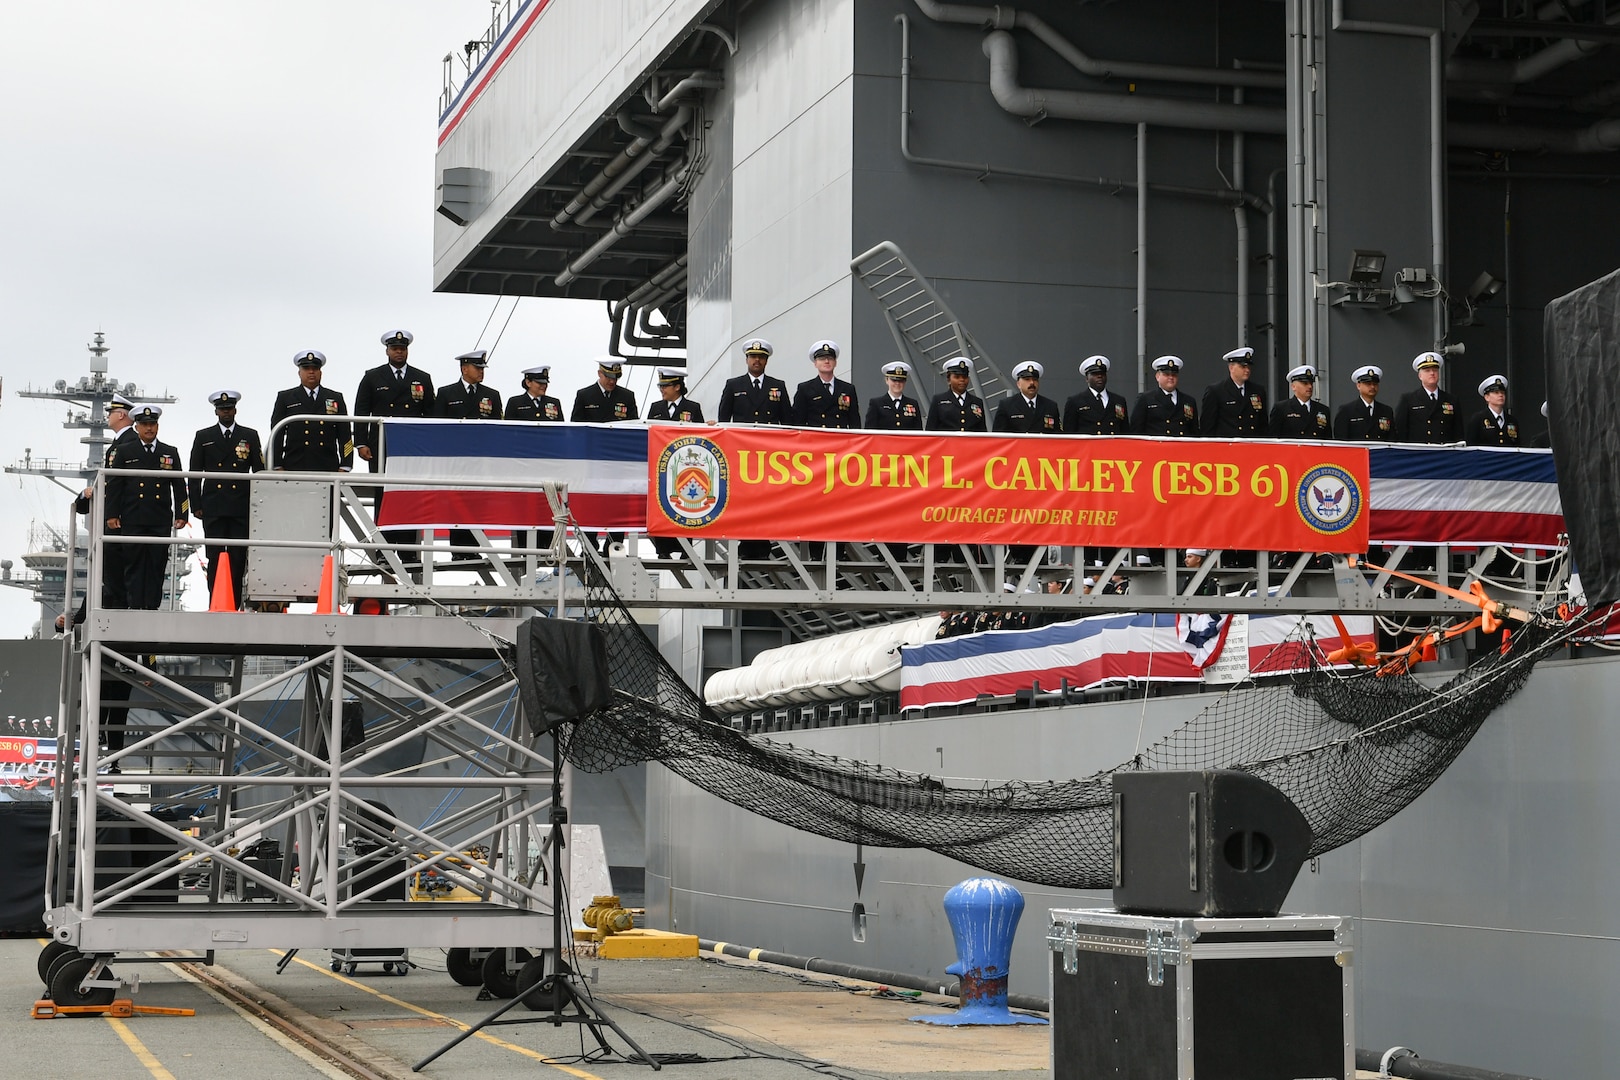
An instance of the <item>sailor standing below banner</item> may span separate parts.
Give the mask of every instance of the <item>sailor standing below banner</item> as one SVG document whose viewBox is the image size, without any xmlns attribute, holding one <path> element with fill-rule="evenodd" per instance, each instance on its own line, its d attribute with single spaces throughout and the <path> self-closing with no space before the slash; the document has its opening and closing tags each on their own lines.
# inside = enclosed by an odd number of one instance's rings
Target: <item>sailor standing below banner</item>
<svg viewBox="0 0 1620 1080">
<path fill-rule="evenodd" d="M 790 399 L 785 381 L 765 374 L 767 365 L 774 351 L 772 344 L 763 338 L 750 338 L 743 343 L 745 373 L 728 380 L 722 387 L 717 419 L 722 423 L 747 423 L 769 425 L 788 425 L 792 423 Z M 770 540 L 743 539 L 737 541 L 737 554 L 740 559 L 760 560 L 769 558 L 771 553 Z"/>
<path fill-rule="evenodd" d="M 235 422 L 240 393 L 234 390 L 218 390 L 207 398 L 215 406 L 216 422 L 196 432 L 190 454 L 188 471 L 233 475 L 237 478 L 216 480 L 193 477 L 189 482 L 190 510 L 201 521 L 206 538 L 248 540 L 250 507 L 248 474 L 264 470 L 265 462 L 259 433 Z M 247 547 L 211 545 L 206 548 L 207 562 L 206 573 L 209 592 L 213 596 L 220 555 L 228 553 L 234 602 L 239 609 L 245 603 L 242 588 L 248 554 Z"/>
<path fill-rule="evenodd" d="M 272 458 L 275 469 L 299 472 L 351 471 L 353 458 L 353 443 L 350 423 L 346 421 L 293 421 L 276 431 L 276 425 L 291 416 L 347 416 L 348 412 L 343 395 L 322 386 L 322 369 L 327 359 L 323 352 L 305 349 L 294 356 L 300 384 L 278 394 L 272 410 Z"/>
<path fill-rule="evenodd" d="M 1183 366 L 1182 358 L 1172 355 L 1163 355 L 1151 362 L 1158 388 L 1148 390 L 1138 397 L 1131 418 L 1131 429 L 1134 434 L 1179 437 L 1193 437 L 1200 433 L 1197 406 L 1190 395 L 1179 391 L 1179 376 Z"/>
<path fill-rule="evenodd" d="M 558 398 L 548 395 L 550 365 L 538 365 L 522 370 L 523 392 L 512 396 L 507 400 L 504 411 L 504 418 L 513 421 L 560 422 L 564 420 L 561 402 Z"/>
<path fill-rule="evenodd" d="M 902 361 L 896 361 L 884 366 L 882 370 L 886 386 L 886 393 L 870 399 L 864 427 L 873 430 L 899 430 L 920 431 L 924 429 L 922 409 L 917 399 L 904 395 L 911 371 L 910 365 Z"/>
<path fill-rule="evenodd" d="M 1038 361 L 1026 360 L 1016 365 L 1012 372 L 1018 391 L 1003 398 L 995 412 L 993 428 L 995 432 L 1058 434 L 1062 432 L 1058 403 L 1039 394 L 1040 380 L 1045 370 Z M 1026 565 L 1036 556 L 1039 545 L 1009 545 L 1007 552 L 1009 564 Z"/>
<path fill-rule="evenodd" d="M 1465 428 L 1465 439 L 1469 445 L 1519 446 L 1521 442 L 1519 425 L 1513 415 L 1506 410 L 1505 404 L 1508 387 L 1505 375 L 1495 374 L 1489 376 L 1478 385 L 1478 391 L 1484 400 L 1486 408 L 1470 417 Z"/>
<path fill-rule="evenodd" d="M 409 348 L 414 339 L 409 330 L 395 329 L 380 335 L 387 362 L 365 372 L 357 390 L 354 411 L 356 416 L 409 417 L 430 417 L 434 415 L 435 399 L 433 382 L 428 373 L 408 363 Z M 356 452 L 373 473 L 384 470 L 379 424 L 356 424 L 355 429 Z M 387 530 L 382 533 L 384 541 L 392 544 L 415 545 L 421 542 L 416 530 Z M 398 556 L 408 564 L 419 562 L 419 552 L 401 551 Z M 375 514 L 380 516 L 383 492 L 377 488 Z"/>
<path fill-rule="evenodd" d="M 703 411 L 700 404 L 686 396 L 685 378 L 683 369 L 669 367 L 657 367 L 657 385 L 662 399 L 651 404 L 647 414 L 647 420 L 668 420 L 681 422 L 704 423 Z"/>
<path fill-rule="evenodd" d="M 126 546 L 108 542 L 103 544 L 101 559 L 102 567 L 101 606 L 105 608 L 123 608 L 127 606 L 124 590 L 124 564 Z M 103 454 L 103 468 L 110 467 L 114 449 L 120 444 L 138 438 L 129 415 L 133 405 L 123 395 L 114 393 L 106 408 L 107 426 L 114 434 Z M 73 510 L 80 514 L 88 514 L 92 508 L 93 487 L 85 487 L 75 501 Z M 81 624 L 85 618 L 86 604 L 82 603 L 72 618 L 75 626 Z M 116 530 L 104 526 L 104 535 L 110 540 L 116 536 Z M 63 616 L 58 616 L 57 629 L 64 628 Z"/>
<path fill-rule="evenodd" d="M 971 361 L 966 356 L 949 358 L 941 367 L 947 379 L 947 389 L 935 395 L 929 403 L 926 429 L 932 431 L 986 432 L 988 420 L 984 402 L 970 391 L 972 366 Z"/>
<path fill-rule="evenodd" d="M 120 531 L 123 536 L 168 537 L 188 523 L 186 482 L 178 475 L 182 467 L 176 447 L 157 440 L 162 407 L 144 404 L 132 412 L 137 438 L 115 444 L 108 467 L 111 472 L 107 482 L 107 528 Z M 166 571 L 172 548 L 162 544 L 125 545 L 125 590 L 128 608 L 154 610 L 161 607 Z M 175 472 L 174 477 L 126 477 L 118 474 L 131 470 Z"/>
<path fill-rule="evenodd" d="M 1412 362 L 1413 369 L 1418 375 L 1421 387 L 1402 396 L 1395 410 L 1396 441 L 1430 444 L 1456 443 L 1462 440 L 1462 425 L 1460 411 L 1451 395 L 1439 387 L 1443 359 L 1439 353 L 1431 351 L 1418 354 Z"/>
<path fill-rule="evenodd" d="M 1106 389 L 1111 365 L 1110 359 L 1099 354 L 1087 357 L 1080 365 L 1080 370 L 1087 383 L 1087 387 L 1065 401 L 1062 417 L 1062 430 L 1068 434 L 1107 435 L 1129 435 L 1128 406 L 1122 395 Z"/>
<path fill-rule="evenodd" d="M 503 416 L 500 393 L 483 384 L 488 355 L 486 350 L 474 350 L 457 356 L 461 378 L 443 386 L 436 397 L 435 414 L 438 418 L 472 420 L 501 420 Z M 472 547 L 478 544 L 476 537 L 468 529 L 451 530 L 449 539 L 452 547 Z M 456 552 L 451 561 L 474 561 L 481 557 L 475 552 Z"/>
<path fill-rule="evenodd" d="M 661 366 L 656 369 L 657 383 L 661 398 L 649 406 L 646 418 L 650 421 L 670 421 L 686 423 L 702 423 L 704 419 L 701 405 L 687 397 L 683 369 Z M 654 548 L 659 558 L 680 558 L 683 554 L 678 539 L 670 537 L 652 537 Z"/>
<path fill-rule="evenodd" d="M 1316 374 L 1314 367 L 1307 364 L 1293 368 L 1288 373 L 1291 394 L 1289 398 L 1275 405 L 1270 416 L 1269 433 L 1272 438 L 1310 440 L 1329 440 L 1333 438 L 1330 416 L 1326 407 L 1313 399 Z"/>
<path fill-rule="evenodd" d="M 774 349 L 770 342 L 761 338 L 753 338 L 743 343 L 746 373 L 728 380 L 723 386 L 718 412 L 718 422 L 787 425 L 792 422 L 790 400 L 785 381 L 764 374 Z"/>
<path fill-rule="evenodd" d="M 1058 434 L 1063 430 L 1058 406 L 1056 402 L 1039 394 L 1040 382 L 1045 368 L 1037 361 L 1029 360 L 1018 363 L 1013 370 L 1018 392 L 1005 396 L 997 406 L 992 429 L 997 432 Z"/>
<path fill-rule="evenodd" d="M 1359 397 L 1341 406 L 1334 415 L 1333 437 L 1341 441 L 1382 442 L 1394 442 L 1394 413 L 1391 407 L 1377 401 L 1382 372 L 1380 367 L 1369 365 L 1357 369 L 1353 374 Z"/>
<path fill-rule="evenodd" d="M 560 400 L 548 394 L 550 365 L 536 365 L 522 371 L 523 392 L 508 398 L 503 416 L 507 421 L 562 422 L 564 417 Z M 551 529 L 542 529 L 532 534 L 527 530 L 515 531 L 512 535 L 512 548 L 520 550 L 533 546 L 542 549 L 551 547 L 553 534 Z"/>
<path fill-rule="evenodd" d="M 622 362 L 609 356 L 598 359 L 597 382 L 578 390 L 569 418 L 573 422 L 606 423 L 640 419 L 634 393 L 618 384 L 623 372 Z"/>
<path fill-rule="evenodd" d="M 1266 391 L 1262 385 L 1251 380 L 1253 348 L 1240 347 L 1223 355 L 1228 367 L 1229 377 L 1211 385 L 1204 392 L 1200 413 L 1201 433 L 1204 437 L 1228 439 L 1247 439 L 1264 437 L 1266 432 Z"/>
<path fill-rule="evenodd" d="M 355 401 L 355 415 L 389 417 L 429 417 L 434 415 L 435 395 L 433 382 L 428 373 L 408 363 L 408 352 L 414 336 L 407 330 L 393 330 L 382 335 L 381 341 L 385 348 L 387 362 L 367 371 L 360 382 Z M 355 445 L 358 456 L 369 463 L 371 473 L 382 469 L 379 452 L 379 424 L 357 424 L 355 428 Z"/>
<path fill-rule="evenodd" d="M 858 395 L 853 383 L 836 377 L 835 371 L 840 354 L 838 344 L 828 338 L 814 343 L 807 352 L 817 372 L 816 376 L 799 384 L 793 398 L 793 422 L 802 427 L 825 429 L 857 429 L 861 427 Z"/>
</svg>

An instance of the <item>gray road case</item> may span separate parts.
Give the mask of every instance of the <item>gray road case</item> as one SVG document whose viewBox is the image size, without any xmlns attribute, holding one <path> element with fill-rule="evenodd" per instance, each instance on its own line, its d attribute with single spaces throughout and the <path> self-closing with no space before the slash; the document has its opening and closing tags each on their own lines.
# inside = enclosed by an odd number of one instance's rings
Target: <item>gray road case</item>
<svg viewBox="0 0 1620 1080">
<path fill-rule="evenodd" d="M 1125 915 L 1109 909 L 1051 909 L 1047 941 L 1051 951 L 1052 1069 L 1054 1080 L 1346 1080 L 1354 1077 L 1353 970 L 1348 921 L 1335 916 L 1218 919 Z"/>
</svg>

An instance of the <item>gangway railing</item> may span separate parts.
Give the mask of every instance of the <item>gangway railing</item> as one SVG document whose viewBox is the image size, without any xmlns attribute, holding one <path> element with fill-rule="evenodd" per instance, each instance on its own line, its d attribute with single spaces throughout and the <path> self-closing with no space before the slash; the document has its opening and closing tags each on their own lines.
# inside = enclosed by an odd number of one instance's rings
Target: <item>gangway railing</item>
<svg viewBox="0 0 1620 1080">
<path fill-rule="evenodd" d="M 931 383 L 939 376 L 941 363 L 957 355 L 967 356 L 973 364 L 972 386 L 988 407 L 1014 387 L 948 305 L 896 244 L 886 241 L 853 258 L 850 269 L 878 303 L 899 348 Z"/>
</svg>

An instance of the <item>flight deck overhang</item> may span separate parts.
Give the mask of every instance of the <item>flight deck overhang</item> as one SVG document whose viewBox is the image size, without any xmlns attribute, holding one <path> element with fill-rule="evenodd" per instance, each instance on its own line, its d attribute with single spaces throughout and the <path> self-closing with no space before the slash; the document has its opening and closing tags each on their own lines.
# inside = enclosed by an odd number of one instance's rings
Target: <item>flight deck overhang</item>
<svg viewBox="0 0 1620 1080">
<path fill-rule="evenodd" d="M 676 124 L 683 99 L 704 87 L 703 63 L 714 52 L 725 56 L 727 33 L 698 27 L 720 0 L 528 0 L 516 7 L 440 117 L 435 183 L 434 286 L 437 291 L 620 300 L 682 261 L 688 244 L 685 216 L 677 212 L 687 175 L 692 111 Z M 631 158 L 594 192 L 596 203 L 559 216 L 593 180 L 638 142 Z"/>
</svg>

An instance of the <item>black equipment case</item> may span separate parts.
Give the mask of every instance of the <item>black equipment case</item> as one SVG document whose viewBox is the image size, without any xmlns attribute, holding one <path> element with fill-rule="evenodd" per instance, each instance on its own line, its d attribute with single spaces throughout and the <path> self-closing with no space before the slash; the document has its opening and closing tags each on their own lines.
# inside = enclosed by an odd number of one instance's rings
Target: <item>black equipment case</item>
<svg viewBox="0 0 1620 1080">
<path fill-rule="evenodd" d="M 1177 918 L 1121 914 L 1111 909 L 1051 909 L 1047 941 L 1051 954 L 1052 1080 L 1347 1080 L 1354 1077 L 1353 970 L 1348 920 L 1326 916 L 1285 916 L 1265 918 Z"/>
</svg>

